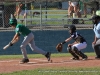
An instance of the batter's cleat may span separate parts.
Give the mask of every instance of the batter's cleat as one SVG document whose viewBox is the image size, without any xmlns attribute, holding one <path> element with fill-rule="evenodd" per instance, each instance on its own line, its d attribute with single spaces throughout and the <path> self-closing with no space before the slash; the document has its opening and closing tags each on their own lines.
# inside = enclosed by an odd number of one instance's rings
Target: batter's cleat
<svg viewBox="0 0 100 75">
<path fill-rule="evenodd" d="M 20 64 L 28 63 L 29 61 L 29 59 L 27 59 L 23 58 L 20 62 Z"/>
<path fill-rule="evenodd" d="M 83 60 L 87 60 L 88 58 L 85 54 L 85 57 L 81 59 Z"/>
<path fill-rule="evenodd" d="M 51 54 L 52 53 L 48 52 L 47 53 L 45 56 L 48 60 L 49 62 L 50 60 Z"/>
<path fill-rule="evenodd" d="M 79 60 L 79 58 L 77 58 L 73 57 L 73 58 L 70 59 L 72 60 Z"/>
</svg>

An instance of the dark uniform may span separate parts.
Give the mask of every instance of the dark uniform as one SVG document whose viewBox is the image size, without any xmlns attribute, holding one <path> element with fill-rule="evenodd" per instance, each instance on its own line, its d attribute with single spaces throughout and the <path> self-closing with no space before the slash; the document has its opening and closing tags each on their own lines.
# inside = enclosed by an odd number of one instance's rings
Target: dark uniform
<svg viewBox="0 0 100 75">
<path fill-rule="evenodd" d="M 67 46 L 69 47 L 67 49 L 69 52 L 69 54 L 70 52 L 73 57 L 72 59 L 77 60 L 79 59 L 79 56 L 82 57 L 83 60 L 86 60 L 87 59 L 87 55 L 86 55 L 80 51 L 88 46 L 87 45 L 86 41 L 83 36 L 82 36 L 77 32 L 76 31 L 76 27 L 73 25 L 72 25 L 68 27 L 71 37 L 69 37 L 75 40 L 76 41 L 72 44 Z M 67 40 L 68 40 L 68 39 L 67 38 Z"/>
</svg>

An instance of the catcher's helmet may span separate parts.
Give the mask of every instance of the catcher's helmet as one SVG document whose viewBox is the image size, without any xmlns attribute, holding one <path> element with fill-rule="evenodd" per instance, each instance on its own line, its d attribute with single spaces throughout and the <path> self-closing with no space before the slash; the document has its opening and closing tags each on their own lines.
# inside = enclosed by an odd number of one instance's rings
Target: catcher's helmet
<svg viewBox="0 0 100 75">
<path fill-rule="evenodd" d="M 92 20 L 93 24 L 96 24 L 97 25 L 100 20 L 100 16 L 99 15 L 95 15 L 89 20 Z"/>
<path fill-rule="evenodd" d="M 100 16 L 99 15 L 95 15 L 89 20 L 95 20 L 100 19 Z"/>
<path fill-rule="evenodd" d="M 71 25 L 67 28 L 73 32 L 77 31 L 76 30 L 76 29 L 75 25 Z"/>
<path fill-rule="evenodd" d="M 15 19 L 10 19 L 9 22 L 10 25 L 17 25 L 17 20 Z"/>
</svg>

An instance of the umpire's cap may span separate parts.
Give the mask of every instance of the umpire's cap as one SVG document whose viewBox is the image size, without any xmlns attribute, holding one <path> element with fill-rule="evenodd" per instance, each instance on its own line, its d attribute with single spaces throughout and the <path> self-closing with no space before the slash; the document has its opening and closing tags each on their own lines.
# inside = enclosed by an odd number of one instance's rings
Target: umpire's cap
<svg viewBox="0 0 100 75">
<path fill-rule="evenodd" d="M 95 15 L 89 20 L 95 20 L 100 19 L 100 16 L 99 15 Z"/>
</svg>

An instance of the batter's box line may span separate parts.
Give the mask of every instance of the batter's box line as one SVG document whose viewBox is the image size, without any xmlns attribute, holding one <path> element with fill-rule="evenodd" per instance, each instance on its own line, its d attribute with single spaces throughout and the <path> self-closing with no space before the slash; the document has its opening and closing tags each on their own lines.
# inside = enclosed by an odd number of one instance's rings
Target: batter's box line
<svg viewBox="0 0 100 75">
<path fill-rule="evenodd" d="M 49 60 L 41 59 L 33 59 L 31 60 L 43 61 L 47 61 Z"/>
<path fill-rule="evenodd" d="M 50 63 L 50 61 L 48 62 L 48 60 L 42 59 L 30 59 L 29 65 L 30 64 L 34 64 L 38 63 L 38 62 L 33 62 L 36 60 L 41 62 L 39 62 L 40 63 L 42 64 L 43 63 Z M 19 62 L 21 60 L 4 60 L 2 61 L 1 59 L 0 63 L 3 63 L 6 62 L 4 63 L 9 62 Z M 53 62 L 53 59 L 51 63 L 58 63 L 67 62 L 67 63 L 69 62 L 73 62 L 74 60 L 70 61 L 72 60 L 67 61 L 63 61 Z M 78 62 L 80 61 L 76 60 L 74 61 L 76 62 L 77 61 Z M 35 60 L 34 61 L 31 62 L 31 60 Z"/>
<path fill-rule="evenodd" d="M 3 60 L 1 61 L 0 62 L 1 63 L 7 62 L 11 62 L 15 61 L 15 62 L 19 60 Z"/>
<path fill-rule="evenodd" d="M 58 63 L 68 62 L 72 63 L 70 62 L 74 63 L 72 62 L 80 62 L 80 60 L 70 60 L 62 61 L 64 60 L 56 62 L 55 61 L 53 62 L 53 60 L 51 58 L 52 62 L 50 63 Z M 46 61 L 48 60 L 40 59 L 32 59 L 35 60 L 42 61 Z"/>
<path fill-rule="evenodd" d="M 0 63 L 12 62 L 19 62 L 21 60 L 1 60 Z M 43 61 L 47 61 L 49 60 L 37 59 L 31 59 L 29 60 L 34 60 Z M 37 62 L 32 62 L 35 63 Z"/>
<path fill-rule="evenodd" d="M 39 65 L 51 65 L 58 64 L 62 64 L 73 63 L 77 63 L 81 61 L 69 61 L 71 62 L 67 61 L 60 61 L 58 62 L 51 62 L 53 63 L 45 62 L 30 62 L 22 64 L 18 64 L 22 66 L 26 66 Z"/>
</svg>

